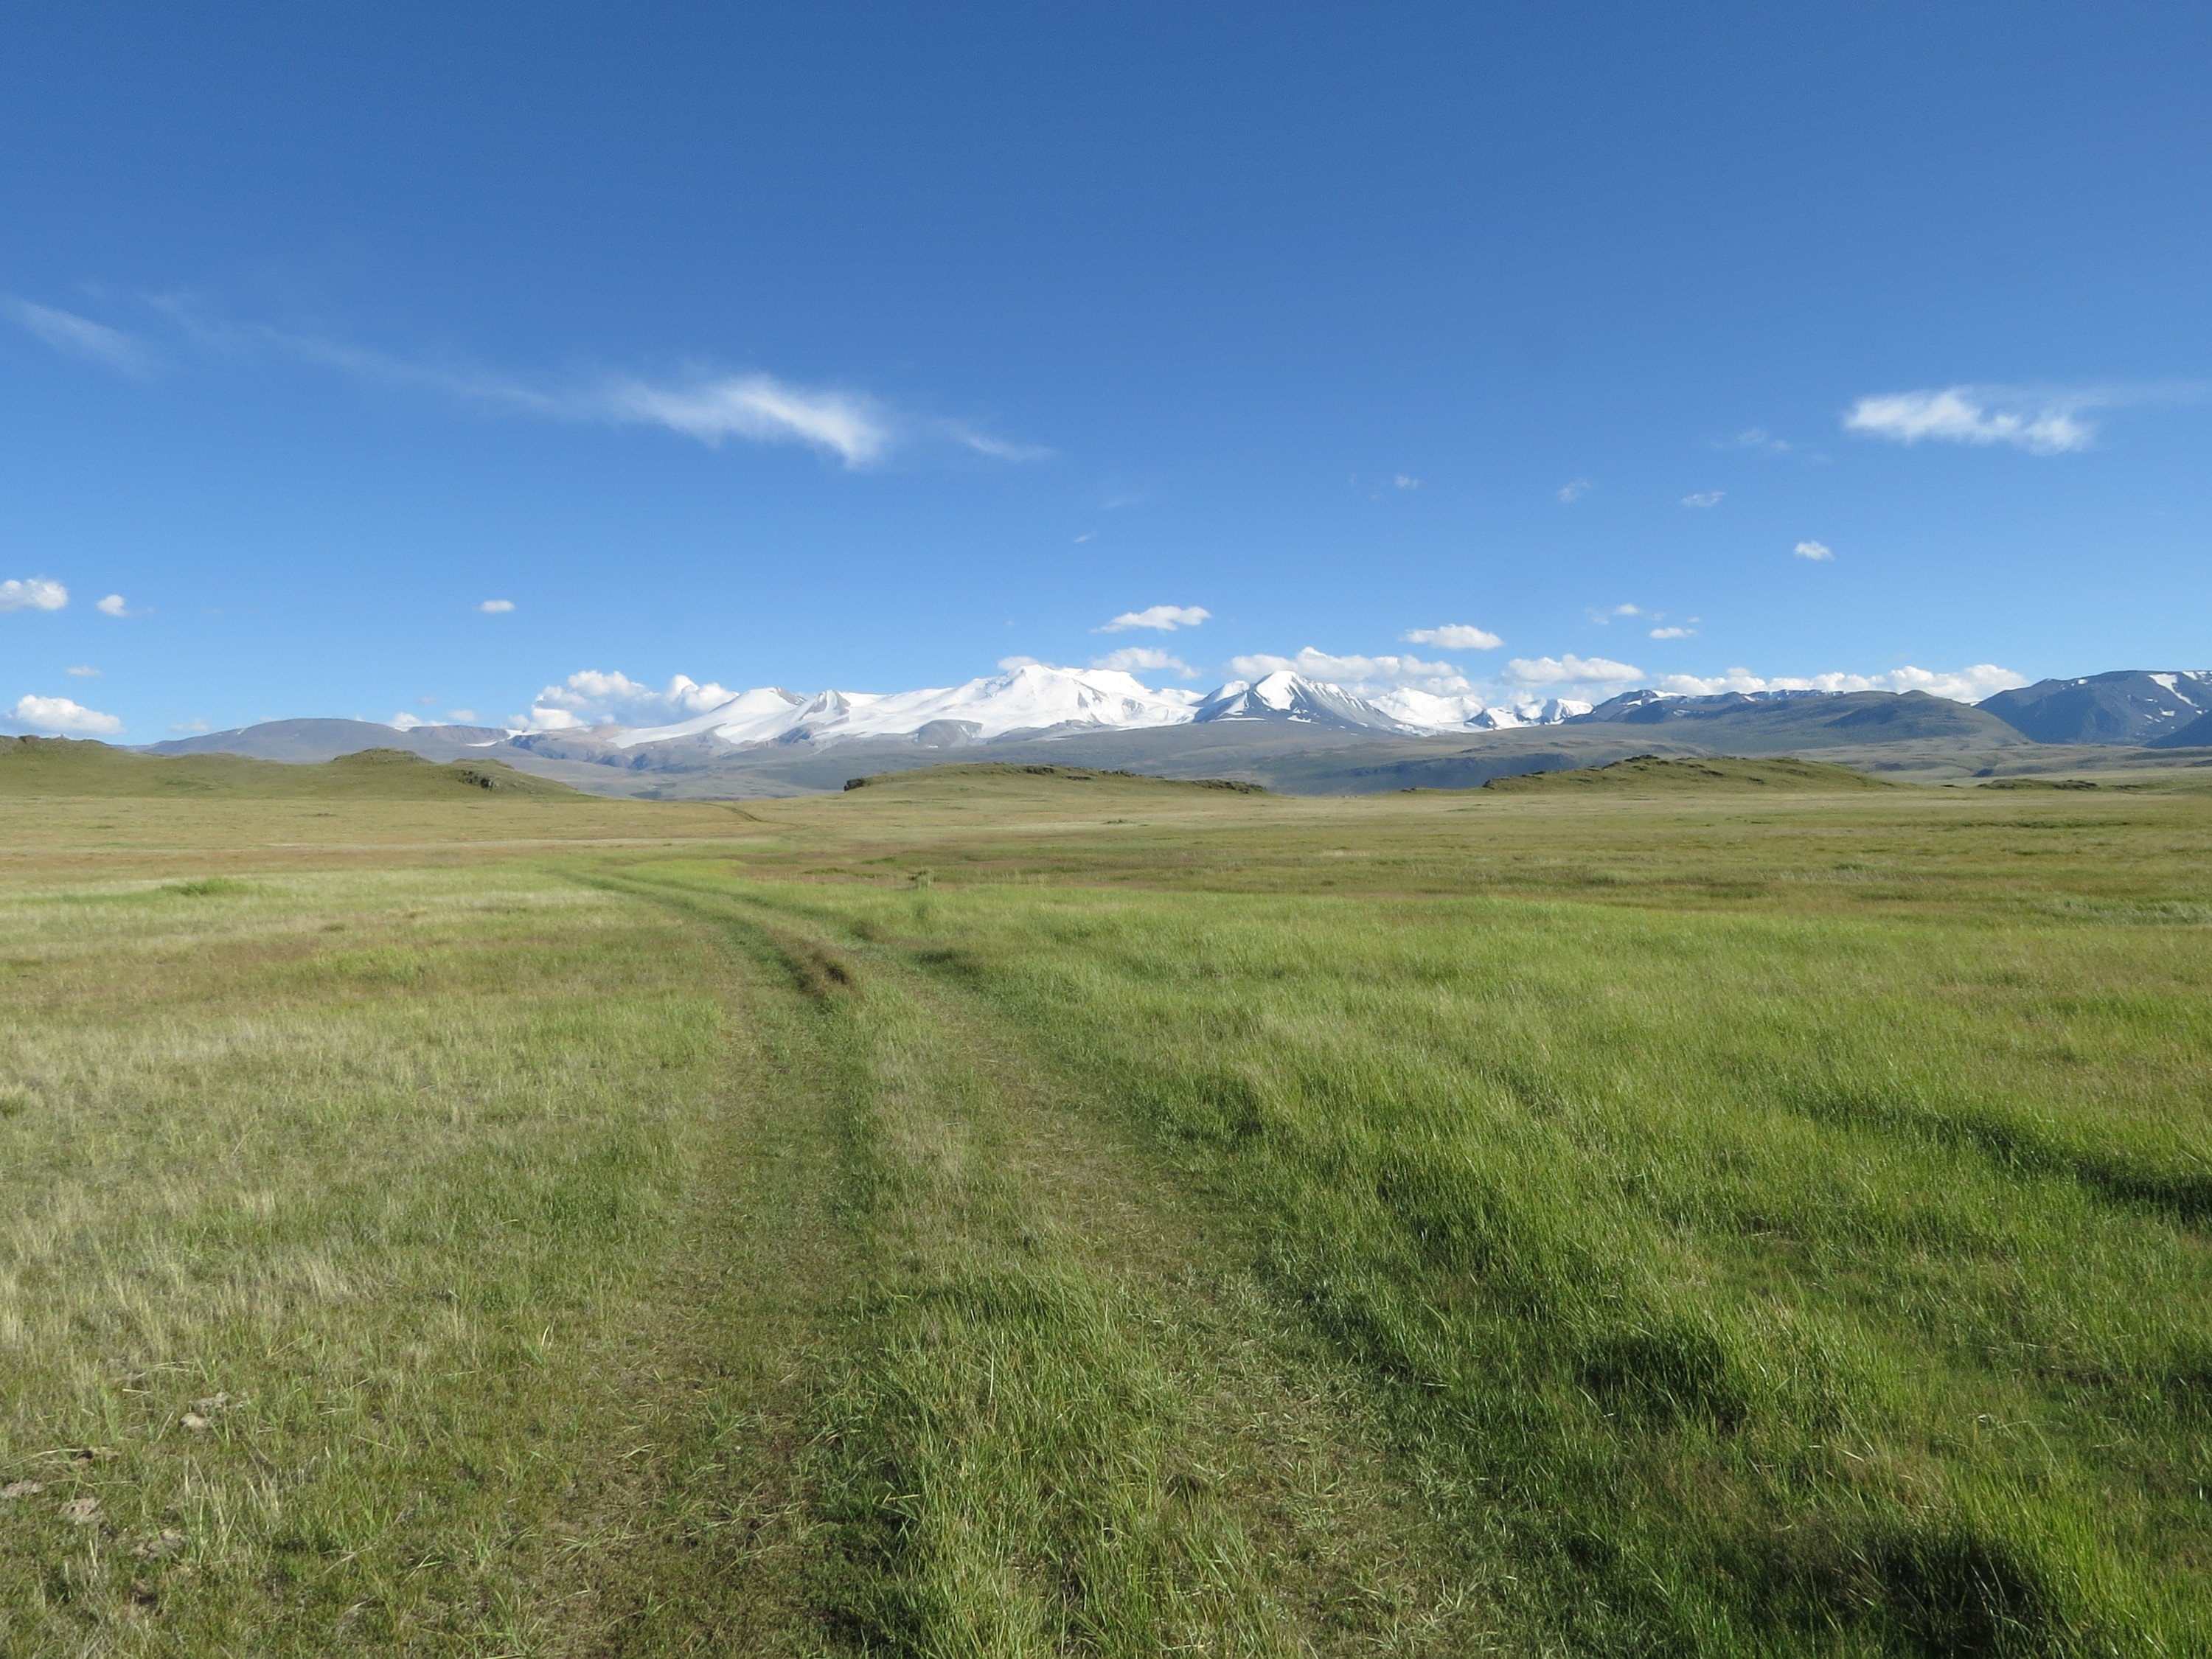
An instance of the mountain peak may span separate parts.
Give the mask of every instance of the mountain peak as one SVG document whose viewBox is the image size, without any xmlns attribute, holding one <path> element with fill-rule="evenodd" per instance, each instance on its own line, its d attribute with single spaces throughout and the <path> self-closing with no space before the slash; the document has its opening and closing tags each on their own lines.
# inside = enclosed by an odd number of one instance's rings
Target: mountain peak
<svg viewBox="0 0 2212 1659">
<path fill-rule="evenodd" d="M 1417 728 L 1384 711 L 1375 703 L 1334 684 L 1313 681 L 1291 670 L 1275 670 L 1255 682 L 1231 681 L 1198 703 L 1191 716 L 1196 721 L 1259 720 L 1392 732 L 1410 732 Z"/>
</svg>

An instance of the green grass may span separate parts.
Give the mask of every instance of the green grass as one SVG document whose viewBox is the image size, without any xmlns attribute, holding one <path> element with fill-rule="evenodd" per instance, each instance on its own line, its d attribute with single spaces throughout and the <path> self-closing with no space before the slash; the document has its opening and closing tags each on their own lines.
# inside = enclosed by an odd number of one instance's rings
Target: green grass
<svg viewBox="0 0 2212 1659">
<path fill-rule="evenodd" d="M 1897 787 L 1893 782 L 1839 765 L 1792 758 L 1747 759 L 1728 757 L 1671 759 L 1640 755 L 1607 764 L 1492 779 L 1482 787 L 1490 791 L 1520 793 L 1591 789 L 1640 793 L 1735 788 L 1801 791 L 1823 793 Z"/>
<path fill-rule="evenodd" d="M 465 800 L 355 805 L 325 844 L 214 844 L 219 802 L 0 813 L 0 1481 L 44 1484 L 0 1504 L 0 1614 L 9 1653 L 314 1653 L 2187 1655 L 2212 1650 L 2212 876 L 2202 795 L 1907 790 L 1429 795 L 1333 803 L 966 769 L 750 810 Z M 72 827 L 101 811 L 119 844 L 89 870 Z M 554 862 L 514 839 L 539 819 L 585 845 Z"/>
</svg>

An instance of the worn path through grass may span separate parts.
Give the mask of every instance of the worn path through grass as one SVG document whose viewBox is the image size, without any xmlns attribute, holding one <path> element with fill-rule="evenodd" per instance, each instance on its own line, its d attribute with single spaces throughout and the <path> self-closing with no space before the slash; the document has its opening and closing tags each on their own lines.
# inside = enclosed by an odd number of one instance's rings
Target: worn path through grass
<svg viewBox="0 0 2212 1659">
<path fill-rule="evenodd" d="M 943 991 L 890 957 L 732 896 L 658 884 L 648 875 L 623 881 L 720 928 L 784 994 L 756 977 L 751 1006 L 783 1127 L 807 1121 L 837 1139 L 843 1259 L 854 1274 L 812 1359 L 816 1440 L 788 1476 L 825 1528 L 803 1570 L 827 1640 L 865 1650 L 938 1656 L 1155 1653 L 1480 1652 L 1492 1647 L 1499 1611 L 1480 1589 L 1481 1571 L 1407 1501 L 1387 1467 L 1357 1378 L 1284 1316 L 1154 1163 Z"/>
</svg>

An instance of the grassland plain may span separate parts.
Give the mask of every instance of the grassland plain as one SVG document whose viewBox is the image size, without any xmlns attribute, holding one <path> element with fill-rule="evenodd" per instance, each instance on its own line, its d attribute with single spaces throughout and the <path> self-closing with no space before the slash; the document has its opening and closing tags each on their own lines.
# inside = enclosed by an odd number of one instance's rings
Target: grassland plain
<svg viewBox="0 0 2212 1659">
<path fill-rule="evenodd" d="M 1322 802 L 957 769 L 822 799 L 726 808 L 564 801 L 0 798 L 0 1578 L 9 1652 L 2194 1653 L 2212 1650 L 2212 1351 L 2203 1231 L 2212 1216 L 2212 798 L 2190 792 L 1423 795 Z"/>
</svg>

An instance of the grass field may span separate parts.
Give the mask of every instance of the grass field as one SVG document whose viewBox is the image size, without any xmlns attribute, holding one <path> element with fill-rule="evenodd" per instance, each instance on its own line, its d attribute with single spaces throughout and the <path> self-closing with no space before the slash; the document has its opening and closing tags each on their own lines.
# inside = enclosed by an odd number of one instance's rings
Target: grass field
<svg viewBox="0 0 2212 1659">
<path fill-rule="evenodd" d="M 2203 789 L 1778 788 L 1736 776 L 1312 801 L 1120 778 L 949 769 L 805 801 L 664 805 L 408 781 L 78 785 L 46 757 L 0 797 L 0 1652 L 40 1654 L 2199 1655 L 2212 1643 L 2212 799 Z"/>
</svg>

